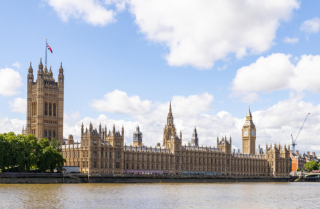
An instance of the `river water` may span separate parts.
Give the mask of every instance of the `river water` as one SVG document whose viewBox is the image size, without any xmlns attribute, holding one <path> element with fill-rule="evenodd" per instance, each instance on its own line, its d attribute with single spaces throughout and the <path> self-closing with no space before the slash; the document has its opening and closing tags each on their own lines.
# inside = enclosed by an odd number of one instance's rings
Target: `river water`
<svg viewBox="0 0 320 209">
<path fill-rule="evenodd" d="M 301 208 L 305 207 L 310 208 L 320 208 L 320 183 L 307 183 L 297 182 L 295 183 L 189 183 L 163 183 L 141 184 L 34 184 L 0 184 L 0 208 L 247 208 Z"/>
</svg>

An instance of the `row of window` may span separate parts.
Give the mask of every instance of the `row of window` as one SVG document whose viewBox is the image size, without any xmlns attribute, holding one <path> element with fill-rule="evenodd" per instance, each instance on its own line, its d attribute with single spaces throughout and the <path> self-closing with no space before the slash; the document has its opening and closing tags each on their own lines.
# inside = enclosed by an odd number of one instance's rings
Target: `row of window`
<svg viewBox="0 0 320 209">
<path fill-rule="evenodd" d="M 56 103 L 52 103 L 54 104 L 50 103 L 48 105 L 48 102 L 45 102 L 44 109 L 44 115 L 52 116 L 56 116 Z"/>
<path fill-rule="evenodd" d="M 45 129 L 44 132 L 44 138 L 46 138 L 50 140 L 53 138 L 56 138 L 56 132 L 57 131 L 53 130 L 48 129 L 50 130 Z"/>
</svg>

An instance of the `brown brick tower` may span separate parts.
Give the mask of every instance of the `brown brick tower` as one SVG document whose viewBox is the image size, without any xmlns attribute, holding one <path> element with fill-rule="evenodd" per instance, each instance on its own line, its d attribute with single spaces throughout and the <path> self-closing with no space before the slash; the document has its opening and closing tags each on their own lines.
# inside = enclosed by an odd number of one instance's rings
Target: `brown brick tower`
<svg viewBox="0 0 320 209">
<path fill-rule="evenodd" d="M 43 68 L 42 59 L 40 59 L 40 63 L 38 67 L 37 80 L 38 81 L 34 82 L 33 70 L 30 62 L 30 66 L 28 72 L 27 99 L 27 124 L 26 133 L 35 135 L 39 139 L 46 137 L 50 140 L 54 137 L 62 143 L 63 137 L 63 118 L 64 96 L 64 77 L 63 73 L 62 62 L 59 70 L 58 81 L 57 83 L 53 77 L 51 66 L 49 72 L 46 65 L 44 69 Z"/>
</svg>

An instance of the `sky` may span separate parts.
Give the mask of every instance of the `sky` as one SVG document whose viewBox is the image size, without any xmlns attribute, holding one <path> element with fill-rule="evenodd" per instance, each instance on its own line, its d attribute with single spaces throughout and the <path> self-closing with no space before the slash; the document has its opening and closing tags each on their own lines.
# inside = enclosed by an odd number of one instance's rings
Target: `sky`
<svg viewBox="0 0 320 209">
<path fill-rule="evenodd" d="M 191 140 L 193 128 L 197 127 L 200 146 L 216 146 L 216 138 L 224 136 L 232 137 L 233 149 L 241 149 L 241 130 L 250 105 L 257 131 L 256 145 L 265 148 L 266 144 L 291 144 L 291 133 L 295 139 L 308 112 L 310 114 L 297 140 L 297 149 L 302 153 L 313 150 L 320 155 L 320 57 L 319 53 L 320 29 L 319 1 L 277 0 L 263 0 L 259 1 L 243 0 L 175 0 L 61 0 L 19 1 L 4 1 L 0 3 L 0 133 L 12 131 L 19 134 L 26 122 L 27 73 L 31 61 L 35 77 L 40 59 L 45 57 L 46 39 L 54 52 L 48 52 L 47 61 L 56 80 L 61 61 L 63 66 L 65 78 L 64 103 L 64 138 L 73 133 L 75 141 L 80 141 L 80 128 L 82 121 L 86 127 L 91 121 L 96 128 L 100 123 L 110 129 L 115 123 L 116 129 L 125 128 L 125 144 L 132 144 L 132 134 L 138 124 L 143 134 L 144 145 L 153 146 L 162 141 L 170 100 L 178 134 L 181 130 L 184 144 Z"/>
</svg>

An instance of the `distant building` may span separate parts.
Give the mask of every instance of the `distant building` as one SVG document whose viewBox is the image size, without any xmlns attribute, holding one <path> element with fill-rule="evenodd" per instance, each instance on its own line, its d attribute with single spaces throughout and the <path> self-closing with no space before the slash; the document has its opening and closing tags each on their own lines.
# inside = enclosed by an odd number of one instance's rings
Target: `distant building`
<svg viewBox="0 0 320 209">
<path fill-rule="evenodd" d="M 291 171 L 295 172 L 299 169 L 303 169 L 305 164 L 308 162 L 313 161 L 317 162 L 318 164 L 320 161 L 320 159 L 315 155 L 315 151 L 314 153 L 313 151 L 311 156 L 309 151 L 308 150 L 307 154 L 300 154 L 298 150 L 297 149 L 295 153 L 293 153 L 291 149 L 290 153 L 291 163 Z"/>
<path fill-rule="evenodd" d="M 192 136 L 191 141 L 191 146 L 193 146 L 198 147 L 199 145 L 199 141 L 197 131 L 195 126 Z"/>
<path fill-rule="evenodd" d="M 237 153 L 231 149 L 232 143 L 232 139 L 227 139 L 227 137 L 217 138 L 217 147 L 200 147 L 195 145 L 199 143 L 196 130 L 195 128 L 192 137 L 194 145 L 182 145 L 182 132 L 178 137 L 173 120 L 172 108 L 170 104 L 167 120 L 163 134 L 163 146 L 161 147 L 159 142 L 155 147 L 142 146 L 142 134 L 138 126 L 133 134 L 133 145 L 128 146 L 124 144 L 124 128 L 122 127 L 121 131 L 116 131 L 115 126 L 108 133 L 106 126 L 102 132 L 101 123 L 98 130 L 93 128 L 91 122 L 88 128 L 84 128 L 83 123 L 81 127 L 81 144 L 70 144 L 62 146 L 63 157 L 67 160 L 64 166 L 79 166 L 82 173 L 95 174 L 120 174 L 124 173 L 147 174 L 159 174 L 168 173 L 179 174 L 187 172 L 217 172 L 223 175 L 260 176 L 288 177 L 290 172 L 290 147 L 275 145 L 270 146 L 266 145 L 266 152 L 265 154 L 259 146 L 257 153 L 253 152 L 255 144 L 255 140 L 256 134 L 250 110 L 246 118 L 246 121 L 243 127 L 243 138 L 242 142 L 248 153 Z"/>
</svg>

